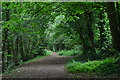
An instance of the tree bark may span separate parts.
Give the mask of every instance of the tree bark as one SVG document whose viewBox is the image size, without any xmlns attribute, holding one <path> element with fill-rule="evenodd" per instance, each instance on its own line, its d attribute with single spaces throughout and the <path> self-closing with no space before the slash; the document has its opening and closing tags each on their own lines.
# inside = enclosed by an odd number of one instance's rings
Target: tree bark
<svg viewBox="0 0 120 80">
<path fill-rule="evenodd" d="M 117 20 L 118 24 L 119 33 L 120 35 L 120 5 L 117 1 L 116 3 L 116 7 L 117 17 L 118 22 Z"/>
<path fill-rule="evenodd" d="M 120 33 L 119 26 L 117 23 L 117 17 L 116 13 L 115 4 L 114 2 L 107 2 L 106 4 L 108 17 L 109 19 L 110 28 L 113 41 L 113 46 L 116 50 L 120 52 L 120 34 L 119 31 Z"/>
<path fill-rule="evenodd" d="M 3 39 L 2 43 L 3 41 L 2 53 L 3 51 L 2 56 L 2 62 L 3 60 L 2 65 L 2 72 L 5 72 L 5 66 L 6 68 L 5 59 L 5 53 L 9 55 L 10 53 L 9 46 L 10 48 L 8 40 L 8 33 L 9 29 L 8 28 L 4 28 L 2 32 L 3 32 Z M 6 9 L 5 14 L 6 14 L 5 18 L 6 22 L 10 20 L 10 10 L 9 9 Z M 7 8 L 8 8 L 9 4 L 10 3 L 6 3 Z M 7 60 L 8 62 L 9 60 L 9 56 Z"/>
<path fill-rule="evenodd" d="M 94 35 L 92 26 L 93 22 L 91 21 L 93 21 L 92 17 L 93 13 L 89 11 L 86 11 L 84 15 L 86 19 L 85 18 L 86 22 L 87 31 L 89 42 L 90 40 L 90 46 L 91 44 L 90 48 L 92 52 L 91 56 L 92 54 L 93 56 L 94 60 L 96 58 L 95 54 L 96 56 L 95 46 L 94 39 Z"/>
<path fill-rule="evenodd" d="M 95 46 L 94 41 L 94 35 L 92 27 L 92 12 L 87 12 L 89 11 L 85 12 L 86 21 L 86 25 L 88 33 L 89 41 L 90 39 L 91 46 L 94 50 Z"/>
<path fill-rule="evenodd" d="M 13 59 L 15 66 L 19 65 L 18 64 L 18 54 L 19 56 L 18 49 L 18 37 L 16 33 L 15 37 L 16 35 L 16 40 L 14 44 L 14 48 Z"/>
<path fill-rule="evenodd" d="M 25 55 L 24 56 L 24 51 L 23 46 L 24 48 L 23 43 L 22 35 L 20 35 L 20 42 L 19 40 L 20 44 L 20 47 L 19 45 L 20 49 L 21 60 L 24 61 Z"/>
</svg>

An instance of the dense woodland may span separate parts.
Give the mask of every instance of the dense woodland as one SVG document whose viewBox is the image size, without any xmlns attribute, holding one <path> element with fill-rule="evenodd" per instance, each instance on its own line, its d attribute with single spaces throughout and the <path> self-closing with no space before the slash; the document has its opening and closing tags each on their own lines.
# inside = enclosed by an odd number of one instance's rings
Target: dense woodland
<svg viewBox="0 0 120 80">
<path fill-rule="evenodd" d="M 69 72 L 74 73 L 87 72 L 91 72 L 110 74 L 119 74 L 120 72 L 120 3 L 118 2 L 95 2 L 97 3 L 91 2 L 57 2 L 3 2 L 2 5 L 2 59 L 3 63 L 2 64 L 2 71 L 3 73 L 10 70 L 11 69 L 15 66 L 16 66 L 37 56 L 41 56 L 45 55 L 46 51 L 50 50 L 54 52 L 58 52 L 59 55 L 64 56 L 75 56 L 70 63 L 68 63 L 66 68 Z M 94 65 L 98 69 L 92 69 Z M 89 65 L 89 69 L 87 64 L 85 64 L 87 61 L 90 66 Z M 80 67 L 78 68 L 74 68 L 74 66 L 78 66 Z M 85 65 L 87 66 L 87 70 L 85 69 Z M 97 70 L 100 69 L 102 70 Z"/>
</svg>

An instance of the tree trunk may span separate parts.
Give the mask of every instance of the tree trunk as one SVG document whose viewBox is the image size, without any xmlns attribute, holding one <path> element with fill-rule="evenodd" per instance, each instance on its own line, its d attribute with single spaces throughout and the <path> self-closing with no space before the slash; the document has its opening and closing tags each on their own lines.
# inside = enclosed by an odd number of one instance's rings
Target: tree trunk
<svg viewBox="0 0 120 80">
<path fill-rule="evenodd" d="M 91 46 L 94 50 L 95 46 L 94 41 L 94 36 L 92 26 L 92 12 L 85 12 L 86 21 L 86 25 L 88 33 L 89 41 L 90 39 Z"/>
<path fill-rule="evenodd" d="M 115 4 L 114 2 L 107 2 L 106 4 L 107 8 L 107 12 L 109 20 L 110 28 L 112 36 L 113 42 L 113 46 L 116 50 L 120 52 L 120 35 L 119 31 L 120 33 L 119 26 L 117 23 L 117 17 L 116 13 Z"/>
<path fill-rule="evenodd" d="M 87 31 L 88 39 L 90 42 L 90 47 L 91 51 L 90 49 L 91 52 L 90 53 L 91 59 L 96 59 L 97 58 L 95 49 L 94 36 L 92 25 L 93 23 L 92 19 L 93 21 L 92 16 L 93 13 L 89 11 L 86 11 L 84 15 L 85 17 L 86 25 Z"/>
<path fill-rule="evenodd" d="M 20 38 L 20 47 L 19 45 L 20 49 L 21 60 L 24 61 L 25 56 L 24 55 L 24 51 L 23 46 L 24 48 L 23 44 L 23 40 L 21 35 Z"/>
<path fill-rule="evenodd" d="M 16 40 L 14 44 L 14 48 L 13 59 L 15 66 L 18 65 L 18 37 L 16 33 L 15 37 L 16 35 Z"/>
<path fill-rule="evenodd" d="M 118 23 L 119 33 L 120 35 L 120 7 L 118 6 L 120 6 L 118 2 L 116 2 L 116 6 L 117 18 L 118 22 L 117 20 Z"/>
<path fill-rule="evenodd" d="M 8 28 L 4 28 L 2 32 L 3 32 L 3 39 L 2 43 L 3 41 L 2 53 L 3 51 L 2 56 L 2 62 L 3 60 L 2 65 L 2 72 L 5 72 L 5 66 L 6 68 L 5 59 L 5 53 L 8 54 L 10 54 L 9 48 L 8 35 L 8 30 L 9 32 Z M 5 20 L 6 18 L 6 22 L 10 20 L 10 10 L 8 9 L 6 9 L 5 14 L 6 14 L 5 18 L 6 16 Z M 10 3 L 6 3 L 7 8 L 8 8 L 9 4 Z M 7 60 L 8 62 L 9 60 L 9 56 Z"/>
</svg>

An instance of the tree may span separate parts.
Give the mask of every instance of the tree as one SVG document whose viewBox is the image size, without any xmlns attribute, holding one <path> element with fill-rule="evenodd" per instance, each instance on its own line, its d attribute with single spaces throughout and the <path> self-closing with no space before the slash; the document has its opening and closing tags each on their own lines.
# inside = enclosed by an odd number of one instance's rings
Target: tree
<svg viewBox="0 0 120 80">
<path fill-rule="evenodd" d="M 113 41 L 113 45 L 116 50 L 120 51 L 120 44 L 119 46 L 120 42 L 120 33 L 119 26 L 117 22 L 118 21 L 120 17 L 119 16 L 117 17 L 116 9 L 115 4 L 114 2 L 108 2 L 106 3 L 108 18 L 109 18 L 110 28 L 112 36 Z"/>
</svg>

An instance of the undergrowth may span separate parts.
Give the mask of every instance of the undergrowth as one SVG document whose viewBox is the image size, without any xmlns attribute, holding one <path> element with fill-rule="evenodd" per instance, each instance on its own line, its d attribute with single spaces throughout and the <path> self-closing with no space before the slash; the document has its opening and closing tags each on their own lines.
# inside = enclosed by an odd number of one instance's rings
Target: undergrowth
<svg viewBox="0 0 120 80">
<path fill-rule="evenodd" d="M 27 61 L 23 62 L 22 63 L 28 63 L 32 61 L 34 61 L 38 59 L 40 59 L 48 55 L 52 54 L 52 51 L 46 50 L 45 51 L 44 55 L 40 55 L 34 58 Z M 21 64 L 21 63 L 20 63 L 20 64 Z"/>
<path fill-rule="evenodd" d="M 118 58 L 107 58 L 103 60 L 90 61 L 82 63 L 83 62 L 78 62 L 73 60 L 72 62 L 68 62 L 66 65 L 66 70 L 67 68 L 68 72 L 73 73 L 79 73 L 83 72 L 88 73 L 96 73 L 102 75 L 116 74 L 120 74 L 120 57 Z"/>
<path fill-rule="evenodd" d="M 63 50 L 58 52 L 59 55 L 64 56 L 72 56 L 80 54 L 82 52 L 80 50 L 72 49 L 70 50 Z"/>
</svg>

